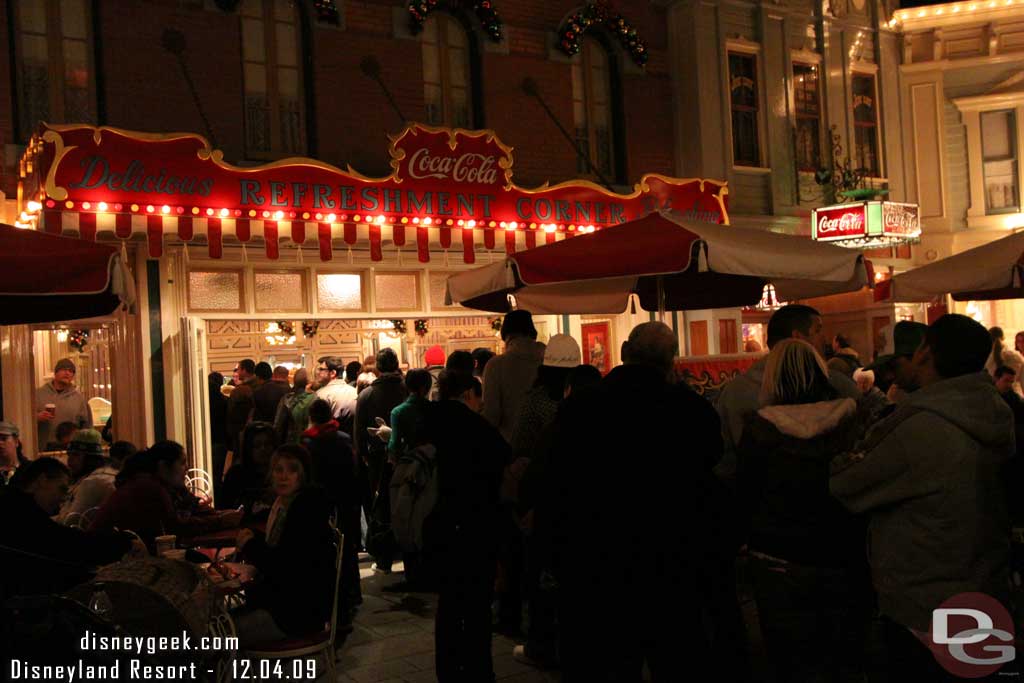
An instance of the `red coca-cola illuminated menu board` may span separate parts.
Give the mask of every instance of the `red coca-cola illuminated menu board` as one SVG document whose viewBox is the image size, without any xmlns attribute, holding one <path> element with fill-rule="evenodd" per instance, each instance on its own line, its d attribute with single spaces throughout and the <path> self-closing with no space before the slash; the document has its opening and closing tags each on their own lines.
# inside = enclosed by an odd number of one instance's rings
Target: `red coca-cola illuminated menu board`
<svg viewBox="0 0 1024 683">
<path fill-rule="evenodd" d="M 820 208 L 812 211 L 812 238 L 818 241 L 834 242 L 844 246 L 863 248 L 872 248 L 915 240 L 921 235 L 918 205 L 883 201 L 865 201 Z"/>
</svg>

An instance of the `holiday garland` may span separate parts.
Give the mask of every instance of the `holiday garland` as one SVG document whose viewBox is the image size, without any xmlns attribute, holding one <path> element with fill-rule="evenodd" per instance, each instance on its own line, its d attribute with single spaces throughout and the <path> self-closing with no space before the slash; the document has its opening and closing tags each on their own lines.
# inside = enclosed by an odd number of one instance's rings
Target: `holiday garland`
<svg viewBox="0 0 1024 683">
<path fill-rule="evenodd" d="M 80 329 L 76 330 L 72 330 L 69 334 L 68 339 L 69 346 L 79 352 L 83 351 L 88 342 L 90 334 L 89 330 Z"/>
<path fill-rule="evenodd" d="M 501 331 L 502 327 L 502 320 L 499 316 L 490 320 L 490 325 L 492 330 L 497 333 Z"/>
<path fill-rule="evenodd" d="M 277 321 L 278 328 L 283 335 L 287 337 L 294 337 L 294 324 L 290 322 L 286 321 Z"/>
<path fill-rule="evenodd" d="M 439 8 L 457 11 L 463 9 L 472 9 L 484 30 L 494 42 L 501 42 L 503 34 L 503 22 L 492 5 L 491 0 L 409 0 L 408 7 L 411 23 L 411 31 L 415 35 L 421 32 L 430 13 Z"/>
<path fill-rule="evenodd" d="M 621 15 L 613 13 L 604 2 L 593 2 L 587 4 L 581 11 L 569 17 L 559 30 L 559 46 L 568 56 L 574 56 L 580 52 L 583 34 L 593 26 L 603 26 L 618 39 L 624 49 L 628 51 L 634 62 L 641 66 L 645 65 L 649 57 L 645 44 L 634 27 Z"/>
<path fill-rule="evenodd" d="M 339 15 L 339 11 L 334 0 L 314 0 L 314 7 L 316 11 L 318 22 L 337 26 L 340 22 Z"/>
<path fill-rule="evenodd" d="M 415 332 L 418 336 L 423 337 L 427 335 L 428 331 L 428 321 L 425 319 L 416 319 L 414 322 L 414 328 Z"/>
<path fill-rule="evenodd" d="M 407 331 L 407 324 L 405 320 L 400 319 L 396 319 L 391 321 L 394 331 L 400 335 L 405 335 Z"/>
<path fill-rule="evenodd" d="M 304 337 L 308 338 L 312 338 L 316 336 L 320 322 L 315 320 L 313 321 L 306 321 L 302 322 L 302 329 Z"/>
</svg>

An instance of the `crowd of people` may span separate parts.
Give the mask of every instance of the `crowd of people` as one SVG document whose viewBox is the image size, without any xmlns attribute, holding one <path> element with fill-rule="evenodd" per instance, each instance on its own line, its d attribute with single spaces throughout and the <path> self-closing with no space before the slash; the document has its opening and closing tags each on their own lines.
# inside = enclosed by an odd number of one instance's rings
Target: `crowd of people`
<svg viewBox="0 0 1024 683">
<path fill-rule="evenodd" d="M 491 637 L 496 630 L 520 638 L 513 656 L 538 668 L 560 668 L 564 681 L 637 681 L 645 667 L 655 681 L 678 681 L 714 662 L 717 679 L 752 681 L 749 638 L 738 600 L 738 565 L 755 601 L 764 646 L 777 681 L 864 681 L 872 632 L 881 634 L 891 680 L 954 680 L 927 648 L 932 611 L 954 595 L 981 592 L 1009 606 L 1011 517 L 1019 514 L 1019 434 L 1024 416 L 1020 382 L 1024 356 L 1005 345 L 1002 331 L 952 313 L 927 324 L 899 322 L 881 353 L 867 361 L 840 334 L 826 350 L 820 313 L 807 306 L 788 305 L 775 312 L 767 327 L 767 353 L 710 402 L 675 377 L 678 335 L 658 321 L 638 325 L 621 347 L 622 364 L 605 375 L 582 362 L 578 342 L 561 333 L 540 344 L 530 313 L 512 310 L 502 321 L 503 353 L 428 350 L 425 367 L 401 371 L 396 353 L 385 348 L 363 364 L 320 357 L 313 376 L 242 359 L 227 398 L 219 374 L 210 375 L 215 506 L 186 490 L 184 448 L 166 441 L 137 452 L 131 444 L 116 442 L 105 455 L 98 432 L 80 429 L 67 444 L 68 466 L 52 458 L 25 459 L 16 425 L 0 422 L 0 515 L 25 521 L 0 526 L 0 546 L 19 551 L 17 592 L 61 591 L 81 580 L 90 568 L 132 553 L 154 552 L 156 537 L 171 533 L 188 540 L 213 530 L 237 528 L 236 550 L 262 573 L 234 621 L 244 644 L 293 637 L 321 629 L 336 605 L 342 639 L 362 601 L 357 554 L 367 550 L 380 573 L 402 560 L 407 590 L 437 591 L 436 672 L 441 681 L 493 681 Z M 340 586 L 334 590 L 334 525 L 344 537 Z M 88 514 L 82 529 L 61 523 Z"/>
</svg>

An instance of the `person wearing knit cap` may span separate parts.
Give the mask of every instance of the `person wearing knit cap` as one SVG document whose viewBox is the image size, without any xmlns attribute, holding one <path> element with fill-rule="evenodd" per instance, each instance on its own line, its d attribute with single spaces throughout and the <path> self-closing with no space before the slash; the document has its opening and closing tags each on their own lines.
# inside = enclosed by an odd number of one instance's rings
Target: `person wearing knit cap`
<svg viewBox="0 0 1024 683">
<path fill-rule="evenodd" d="M 436 345 L 427 349 L 424 356 L 425 369 L 429 372 L 432 378 L 432 387 L 428 398 L 432 401 L 439 401 L 438 382 L 438 378 L 440 374 L 445 368 L 446 358 L 446 354 L 440 345 Z"/>
<path fill-rule="evenodd" d="M 506 345 L 505 352 L 489 361 L 484 372 L 484 400 L 483 415 L 497 427 L 507 442 L 511 440 L 520 408 L 528 391 L 533 385 L 544 354 L 544 346 L 536 342 L 538 334 L 529 311 L 515 310 L 507 313 L 502 323 L 501 336 Z"/>
<path fill-rule="evenodd" d="M 51 442 L 56 441 L 56 426 L 69 421 L 79 428 L 91 428 L 93 424 L 92 414 L 85 397 L 73 386 L 76 373 L 76 366 L 69 358 L 59 359 L 54 368 L 53 379 L 37 389 L 35 397 L 35 407 L 37 419 L 37 447 L 41 449 Z"/>
</svg>

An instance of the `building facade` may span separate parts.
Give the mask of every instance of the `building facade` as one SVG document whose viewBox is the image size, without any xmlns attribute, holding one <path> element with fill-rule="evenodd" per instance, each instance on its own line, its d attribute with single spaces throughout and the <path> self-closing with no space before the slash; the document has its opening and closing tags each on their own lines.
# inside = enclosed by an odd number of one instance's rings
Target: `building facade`
<svg viewBox="0 0 1024 683">
<path fill-rule="evenodd" d="M 853 184 L 887 191 L 888 200 L 915 201 L 905 162 L 905 131 L 898 69 L 902 58 L 902 39 L 891 19 L 895 3 L 870 0 L 790 0 L 750 2 L 743 0 L 662 0 L 668 11 L 668 40 L 675 109 L 677 175 L 719 177 L 729 181 L 731 224 L 811 236 L 810 212 L 814 208 L 838 203 L 832 176 L 843 172 L 863 179 Z M 825 303 L 827 333 L 844 332 L 862 352 L 874 350 L 878 329 L 892 322 L 892 307 L 876 307 L 869 297 L 845 297 Z M 878 271 L 908 266 L 913 248 L 869 251 Z M 746 312 L 747 340 L 764 336 L 750 333 L 750 326 L 764 323 L 767 313 Z M 687 315 L 694 321 L 735 316 L 730 311 Z"/>
<path fill-rule="evenodd" d="M 231 163 L 256 164 L 294 156 L 310 157 L 371 176 L 388 174 L 387 135 L 399 132 L 407 122 L 493 130 L 516 151 L 517 182 L 525 187 L 584 176 L 620 188 L 631 187 L 643 172 L 673 173 L 672 87 L 668 72 L 665 10 L 647 2 L 622 0 L 605 14 L 624 23 L 625 31 L 612 30 L 603 15 L 581 27 L 580 14 L 600 6 L 576 0 L 494 0 L 492 17 L 472 2 L 441 2 L 420 21 L 410 9 L 428 3 L 397 0 L 129 0 L 115 4 L 91 0 L 3 0 L 0 23 L 9 47 L 0 54 L 0 137 L 5 149 L 0 188 L 10 200 L 16 190 L 17 160 L 38 122 L 85 123 L 152 132 L 188 131 L 206 135 Z M 575 22 L 580 30 L 570 42 L 561 33 Z"/>
<path fill-rule="evenodd" d="M 629 194 L 644 173 L 673 174 L 675 148 L 665 9 L 647 2 L 621 1 L 612 6 L 576 1 L 411 2 L 407 0 L 130 0 L 113 4 L 95 0 L 4 0 L 0 20 L 9 47 L 0 56 L 0 141 L 4 149 L 0 186 L 6 223 L 20 222 L 19 181 L 27 172 L 25 148 L 39 123 L 82 123 L 157 134 L 181 131 L 201 134 L 234 166 L 256 166 L 304 156 L 372 178 L 391 172 L 388 138 L 413 121 L 440 126 L 490 130 L 514 149 L 514 184 L 527 189 L 582 178 L 602 190 Z M 130 226 L 146 215 L 127 216 L 130 236 L 122 237 L 140 292 L 137 310 L 73 325 L 92 330 L 90 349 L 105 343 L 110 375 L 100 375 L 99 363 L 45 326 L 0 327 L 5 418 L 32 423 L 32 387 L 45 379 L 55 358 L 70 353 L 82 363 L 78 381 L 112 402 L 116 434 L 142 444 L 170 437 L 203 452 L 205 373 L 211 368 L 229 371 L 241 357 L 308 365 L 319 353 L 336 352 L 350 359 L 384 344 L 440 342 L 454 348 L 495 343 L 490 320 L 444 304 L 443 287 L 446 276 L 464 267 L 457 242 L 455 256 L 433 244 L 428 266 L 389 242 L 381 255 L 335 234 L 335 260 L 320 263 L 315 249 L 283 242 L 279 260 L 227 232 L 219 259 L 187 246 L 172 233 L 154 238 L 163 243 L 159 259 Z M 551 315 L 537 322 L 543 333 L 597 331 L 614 363 L 623 334 L 647 312 L 591 319 Z M 294 322 L 318 318 L 319 335 L 276 346 L 264 326 L 279 316 Z M 320 282 L 340 282 L 350 298 L 325 307 Z M 98 239 L 119 239 L 113 215 L 93 218 Z M 376 326 L 392 317 L 410 320 L 410 332 L 399 339 Z M 425 337 L 413 337 L 411 321 L 434 319 Z M 519 249 L 531 244 L 532 234 L 514 237 Z"/>
<path fill-rule="evenodd" d="M 900 68 L 904 135 L 910 142 L 906 151 L 908 184 L 921 207 L 923 233 L 921 247 L 915 251 L 914 264 L 922 265 L 997 239 L 1024 226 L 1021 192 L 1024 180 L 1021 162 L 1024 146 L 1024 7 L 1012 0 L 982 2 L 957 2 L 897 11 L 894 22 L 903 35 L 903 62 Z M 1018 302 L 954 302 L 955 310 L 968 313 L 987 326 L 1002 325 L 1010 336 L 1024 328 L 1024 312 Z"/>
</svg>

